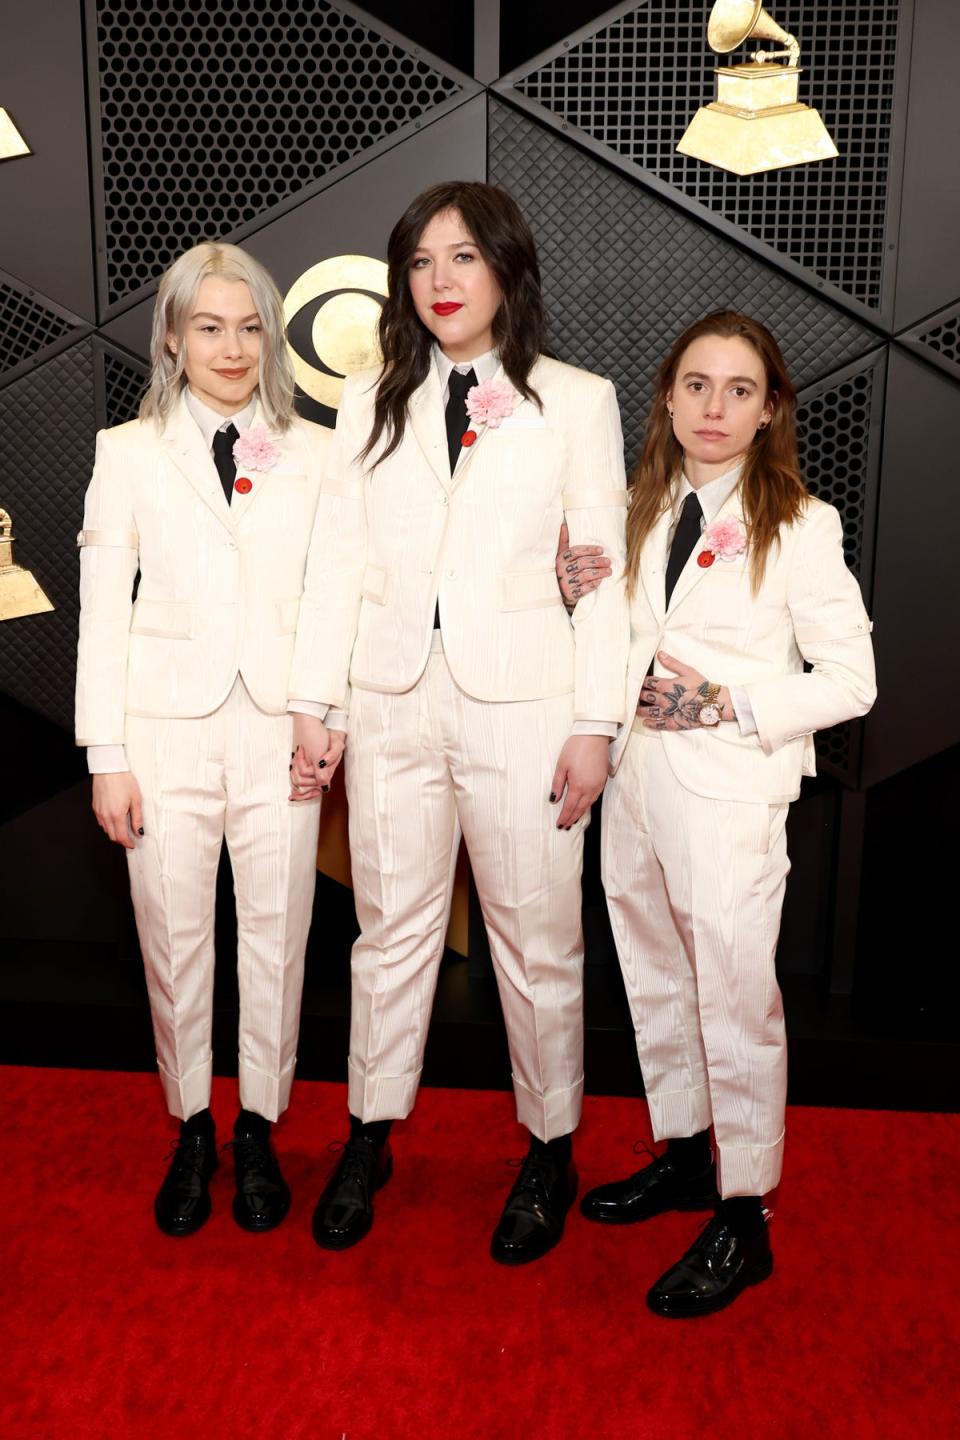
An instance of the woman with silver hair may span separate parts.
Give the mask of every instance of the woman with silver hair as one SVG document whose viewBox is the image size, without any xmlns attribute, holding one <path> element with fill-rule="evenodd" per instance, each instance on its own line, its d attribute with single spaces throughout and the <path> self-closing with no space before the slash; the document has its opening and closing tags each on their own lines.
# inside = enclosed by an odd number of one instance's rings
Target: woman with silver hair
<svg viewBox="0 0 960 1440">
<path fill-rule="evenodd" d="M 169 1110 L 181 1121 L 179 1141 L 154 1207 L 160 1229 L 178 1237 L 196 1231 L 210 1215 L 209 1182 L 218 1162 L 210 1107 L 215 888 L 221 843 L 227 839 L 237 895 L 240 1107 L 232 1144 L 236 1172 L 235 1221 L 249 1231 L 269 1230 L 284 1218 L 291 1199 L 271 1146 L 270 1125 L 288 1105 L 295 1065 L 304 954 L 312 907 L 319 804 L 289 805 L 289 767 L 303 721 L 288 694 L 288 674 L 328 432 L 297 417 L 280 294 L 262 266 L 237 246 L 204 242 L 183 254 L 162 277 L 154 309 L 151 380 L 137 420 L 100 433 L 81 535 L 81 609 L 77 688 L 77 744 L 87 746 L 95 815 L 108 837 L 126 849 L 163 1089 Z M 331 728 L 329 754 L 312 760 L 338 760 L 343 737 Z"/>
</svg>

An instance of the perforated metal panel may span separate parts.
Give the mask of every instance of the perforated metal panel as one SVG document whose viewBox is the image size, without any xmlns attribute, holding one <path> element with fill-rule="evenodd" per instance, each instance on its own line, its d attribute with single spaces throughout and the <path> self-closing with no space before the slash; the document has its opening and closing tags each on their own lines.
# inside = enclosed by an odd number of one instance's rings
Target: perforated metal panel
<svg viewBox="0 0 960 1440">
<path fill-rule="evenodd" d="M 15 559 L 31 571 L 55 606 L 54 612 L 3 621 L 0 631 L 0 689 L 66 729 L 72 730 L 76 643 L 79 609 L 76 534 L 82 523 L 83 498 L 92 468 L 95 435 L 93 342 L 87 340 L 67 350 L 0 391 L 0 474 L 3 478 L 2 502 L 13 517 L 16 540 Z"/>
<path fill-rule="evenodd" d="M 509 189 L 524 209 L 537 238 L 554 348 L 561 358 L 612 377 L 617 384 L 629 464 L 637 457 L 652 393 L 654 372 L 671 342 L 684 327 L 712 309 L 730 306 L 757 316 L 775 331 L 798 389 L 809 384 L 876 346 L 876 336 L 867 328 L 690 217 L 507 105 L 495 100 L 490 107 L 489 177 Z"/>
<path fill-rule="evenodd" d="M 147 385 L 148 371 L 147 366 L 138 366 L 106 351 L 103 356 L 105 404 L 105 424 L 109 427 L 119 425 L 136 418 Z"/>
<path fill-rule="evenodd" d="M 860 582 L 868 608 L 872 589 L 872 549 L 880 459 L 880 421 L 884 401 L 885 351 L 881 351 L 834 377 L 803 392 L 799 397 L 798 420 L 801 461 L 806 481 L 813 495 L 835 506 L 842 517 L 846 563 Z M 862 722 L 848 722 L 817 733 L 815 741 L 820 769 L 851 785 L 858 782 Z"/>
<path fill-rule="evenodd" d="M 936 316 L 929 318 L 899 337 L 908 347 L 923 355 L 955 378 L 960 378 L 960 300 Z"/>
<path fill-rule="evenodd" d="M 817 107 L 840 152 L 840 159 L 741 178 L 676 153 L 676 146 L 696 109 L 714 99 L 714 64 L 739 63 L 758 45 L 756 41 L 717 62 L 705 40 L 711 0 L 679 5 L 662 0 L 622 7 L 618 18 L 537 68 L 512 77 L 518 91 L 638 166 L 874 310 L 880 307 L 886 248 L 885 233 L 897 43 L 903 6 L 898 0 L 778 0 L 771 10 L 778 23 L 798 37 L 801 47 L 801 101 Z"/>
<path fill-rule="evenodd" d="M 23 362 L 36 356 L 50 345 L 66 336 L 81 323 L 64 312 L 42 301 L 33 293 L 8 276 L 0 276 L 0 381 L 5 372 L 10 372 Z"/>
<path fill-rule="evenodd" d="M 184 249 L 202 239 L 225 236 L 457 93 L 457 81 L 322 0 L 279 0 L 267 7 L 255 0 L 217 0 L 187 9 L 157 0 L 98 0 L 96 25 L 108 301 L 113 302 L 149 283 Z"/>
</svg>

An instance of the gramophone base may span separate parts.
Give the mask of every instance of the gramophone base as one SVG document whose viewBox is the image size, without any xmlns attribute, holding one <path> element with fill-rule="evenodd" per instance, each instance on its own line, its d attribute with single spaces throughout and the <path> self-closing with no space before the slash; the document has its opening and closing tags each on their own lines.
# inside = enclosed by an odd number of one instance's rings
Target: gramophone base
<svg viewBox="0 0 960 1440">
<path fill-rule="evenodd" d="M 52 611 L 54 607 L 30 573 L 17 565 L 0 568 L 0 621 L 24 616 Z"/>
<path fill-rule="evenodd" d="M 677 147 L 678 152 L 742 176 L 838 157 L 838 152 L 817 110 L 803 105 L 788 105 L 750 113 L 735 110 L 715 102 L 701 108 L 694 117 Z"/>
</svg>

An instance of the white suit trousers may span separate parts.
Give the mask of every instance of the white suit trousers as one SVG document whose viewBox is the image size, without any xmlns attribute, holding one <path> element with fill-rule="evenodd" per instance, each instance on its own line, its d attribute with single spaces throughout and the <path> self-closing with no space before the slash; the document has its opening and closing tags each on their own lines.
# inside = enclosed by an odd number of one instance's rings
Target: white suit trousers
<svg viewBox="0 0 960 1440">
<path fill-rule="evenodd" d="M 292 717 L 260 711 L 239 678 L 227 699 L 214 713 L 198 718 L 126 718 L 127 761 L 142 790 L 145 835 L 128 854 L 131 887 L 150 1000 L 159 1070 L 169 1111 L 184 1120 L 209 1105 L 212 1069 L 211 1037 L 214 975 L 214 917 L 217 867 L 224 837 L 230 854 L 237 904 L 239 1005 L 239 1089 L 241 1105 L 273 1121 L 288 1105 L 295 1067 L 305 950 L 315 885 L 319 802 L 289 803 Z"/>
<path fill-rule="evenodd" d="M 568 832 L 556 829 L 558 806 L 548 801 L 554 766 L 573 725 L 573 696 L 518 702 L 489 703 L 472 699 L 455 685 L 436 634 L 433 650 L 418 684 L 403 694 L 352 690 L 346 758 L 353 882 L 361 933 L 353 949 L 349 1108 L 362 1122 L 406 1117 L 414 1105 L 451 901 L 455 862 L 461 833 L 465 841 L 487 929 L 509 1042 L 518 1118 L 541 1141 L 573 1131 L 580 1118 L 583 1087 L 581 886 L 583 820 Z"/>
<path fill-rule="evenodd" d="M 712 800 L 685 790 L 673 775 L 660 735 L 635 728 L 618 771 L 605 790 L 602 815 L 603 882 L 629 1001 L 654 1135 L 658 1139 L 688 1136 L 714 1126 L 720 1195 L 763 1195 L 775 1187 L 781 1175 L 786 1091 L 786 1046 L 781 997 L 775 976 L 775 956 L 787 871 L 785 824 L 788 806 Z"/>
</svg>

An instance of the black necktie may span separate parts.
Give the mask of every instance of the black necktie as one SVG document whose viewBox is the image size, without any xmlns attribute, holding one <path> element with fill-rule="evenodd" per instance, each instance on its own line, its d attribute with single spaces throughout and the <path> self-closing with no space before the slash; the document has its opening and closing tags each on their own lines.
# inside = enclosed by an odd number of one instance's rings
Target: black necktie
<svg viewBox="0 0 960 1440">
<path fill-rule="evenodd" d="M 451 474 L 452 476 L 462 447 L 462 438 L 468 426 L 468 420 L 465 403 L 468 391 L 479 383 L 472 367 L 466 375 L 454 369 L 450 372 L 448 386 L 449 394 L 445 412 L 448 451 Z"/>
<path fill-rule="evenodd" d="M 231 423 L 227 428 L 216 431 L 213 440 L 213 456 L 228 505 L 232 500 L 234 482 L 236 475 L 236 463 L 233 456 L 233 447 L 238 438 L 238 429 Z"/>
<path fill-rule="evenodd" d="M 703 512 L 696 492 L 691 492 L 684 501 L 670 551 L 666 573 L 665 598 L 668 607 L 676 583 L 690 555 L 700 539 Z"/>
<path fill-rule="evenodd" d="M 448 452 L 451 476 L 452 476 L 462 447 L 462 438 L 468 426 L 468 420 L 465 403 L 468 390 L 479 383 L 472 367 L 465 375 L 454 369 L 450 373 L 448 384 L 448 399 L 445 411 L 445 420 L 448 444 Z M 435 606 L 434 628 L 440 629 L 439 603 Z"/>
</svg>

